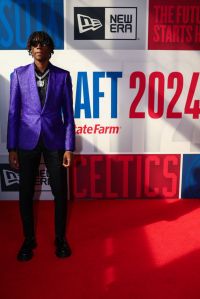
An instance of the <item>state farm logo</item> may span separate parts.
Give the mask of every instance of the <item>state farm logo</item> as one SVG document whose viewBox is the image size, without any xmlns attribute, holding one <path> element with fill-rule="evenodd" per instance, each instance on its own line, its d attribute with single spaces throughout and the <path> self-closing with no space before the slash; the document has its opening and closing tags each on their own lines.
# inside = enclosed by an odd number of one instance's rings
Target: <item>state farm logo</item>
<svg viewBox="0 0 200 299">
<path fill-rule="evenodd" d="M 74 7 L 74 39 L 77 40 L 137 40 L 137 7 Z"/>
<path fill-rule="evenodd" d="M 13 171 L 9 166 L 8 164 L 1 164 L 0 166 L 1 184 L 1 191 L 18 191 L 19 189 L 19 175 L 17 171 Z"/>
</svg>

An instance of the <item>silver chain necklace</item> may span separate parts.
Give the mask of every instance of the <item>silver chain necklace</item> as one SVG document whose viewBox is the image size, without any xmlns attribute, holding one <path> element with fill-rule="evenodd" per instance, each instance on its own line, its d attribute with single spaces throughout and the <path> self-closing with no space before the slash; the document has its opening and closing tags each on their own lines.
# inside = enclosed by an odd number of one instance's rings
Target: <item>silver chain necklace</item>
<svg viewBox="0 0 200 299">
<path fill-rule="evenodd" d="M 49 68 L 42 76 L 39 76 L 35 71 L 35 76 L 40 80 L 37 80 L 37 86 L 40 87 L 44 87 L 44 80 L 43 80 L 49 72 Z"/>
</svg>

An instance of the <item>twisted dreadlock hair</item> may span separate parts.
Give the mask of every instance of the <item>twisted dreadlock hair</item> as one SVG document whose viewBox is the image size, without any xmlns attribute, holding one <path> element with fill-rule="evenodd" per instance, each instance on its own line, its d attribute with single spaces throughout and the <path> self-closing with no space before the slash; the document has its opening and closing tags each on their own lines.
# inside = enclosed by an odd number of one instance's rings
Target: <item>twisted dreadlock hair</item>
<svg viewBox="0 0 200 299">
<path fill-rule="evenodd" d="M 31 55 L 31 51 L 32 43 L 36 41 L 38 41 L 46 43 L 50 50 L 50 58 L 54 51 L 54 44 L 53 40 L 49 35 L 49 34 L 43 31 L 35 31 L 29 36 L 27 44 L 27 49 L 29 53 L 29 55 Z"/>
</svg>

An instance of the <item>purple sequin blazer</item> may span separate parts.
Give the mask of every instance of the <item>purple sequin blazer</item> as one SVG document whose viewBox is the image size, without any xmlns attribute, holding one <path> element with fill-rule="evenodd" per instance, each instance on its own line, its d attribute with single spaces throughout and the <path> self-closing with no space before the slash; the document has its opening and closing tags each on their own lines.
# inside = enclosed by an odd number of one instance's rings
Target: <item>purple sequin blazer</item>
<svg viewBox="0 0 200 299">
<path fill-rule="evenodd" d="M 57 150 L 62 149 L 72 151 L 75 149 L 75 130 L 73 113 L 72 92 L 72 86 L 69 72 L 53 65 L 49 63 L 49 70 L 50 68 L 46 97 L 45 103 L 42 109 L 36 83 L 34 63 L 17 68 L 11 75 L 10 96 L 10 103 L 8 119 L 7 149 L 19 149 L 32 150 L 37 144 L 41 133 L 45 146 L 50 150 Z"/>
</svg>

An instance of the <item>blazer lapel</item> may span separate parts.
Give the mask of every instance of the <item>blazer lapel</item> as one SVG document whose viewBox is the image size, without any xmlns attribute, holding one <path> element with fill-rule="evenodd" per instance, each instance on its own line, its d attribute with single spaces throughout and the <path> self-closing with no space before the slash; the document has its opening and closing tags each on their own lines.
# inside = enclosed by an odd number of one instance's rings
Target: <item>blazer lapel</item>
<svg viewBox="0 0 200 299">
<path fill-rule="evenodd" d="M 47 88 L 45 101 L 44 105 L 42 109 L 43 110 L 45 109 L 49 102 L 49 101 L 54 93 L 55 83 L 55 73 L 53 69 L 53 66 L 50 62 L 49 64 L 49 75 Z"/>
<path fill-rule="evenodd" d="M 29 82 L 30 92 L 30 96 L 32 100 L 33 106 L 34 104 L 33 108 L 34 106 L 40 113 L 41 109 L 41 106 L 38 90 L 36 82 L 35 73 L 35 69 L 34 64 L 33 62 L 30 66 L 30 78 L 29 76 L 30 80 Z"/>
</svg>

